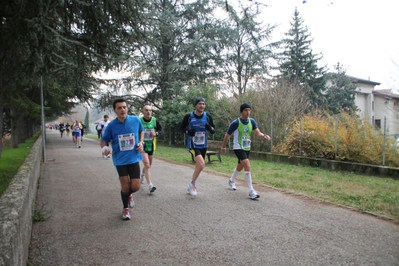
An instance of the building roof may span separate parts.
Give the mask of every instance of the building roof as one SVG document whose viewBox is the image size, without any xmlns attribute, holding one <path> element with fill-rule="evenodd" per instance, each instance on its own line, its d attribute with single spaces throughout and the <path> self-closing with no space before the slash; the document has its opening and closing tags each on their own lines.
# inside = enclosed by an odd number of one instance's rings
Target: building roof
<svg viewBox="0 0 399 266">
<path fill-rule="evenodd" d="M 381 83 L 369 80 L 359 78 L 347 75 L 346 76 L 352 79 L 352 82 L 356 83 L 360 83 L 372 85 L 374 86 L 382 84 Z"/>
<path fill-rule="evenodd" d="M 357 77 L 346 75 L 345 76 L 351 79 L 353 83 L 360 83 L 376 86 L 376 85 L 380 85 L 381 83 L 365 79 L 362 79 Z M 332 76 L 334 74 L 338 74 L 336 73 L 330 72 L 325 75 L 330 76 Z"/>
<path fill-rule="evenodd" d="M 373 90 L 373 94 L 376 95 L 387 98 L 394 99 L 399 99 L 399 94 L 395 93 L 393 90 L 389 89 L 383 89 L 381 90 Z"/>
</svg>

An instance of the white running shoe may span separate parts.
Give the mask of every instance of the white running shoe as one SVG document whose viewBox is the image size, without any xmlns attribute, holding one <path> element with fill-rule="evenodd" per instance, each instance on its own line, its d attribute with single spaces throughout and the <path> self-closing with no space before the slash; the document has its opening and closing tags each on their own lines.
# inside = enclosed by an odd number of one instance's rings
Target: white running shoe
<svg viewBox="0 0 399 266">
<path fill-rule="evenodd" d="M 130 220 L 131 218 L 131 216 L 128 208 L 125 208 L 122 213 L 122 220 Z"/>
<path fill-rule="evenodd" d="M 195 185 L 192 185 L 191 181 L 188 186 L 188 189 L 187 189 L 190 195 L 194 196 L 197 195 L 197 190 Z"/>
<path fill-rule="evenodd" d="M 149 184 L 148 188 L 149 186 L 149 192 L 151 193 L 155 191 L 156 189 L 156 187 L 151 184 Z"/>
<path fill-rule="evenodd" d="M 260 197 L 255 190 L 251 190 L 253 191 L 250 191 L 249 195 L 250 199 L 254 200 L 259 198 Z"/>
<path fill-rule="evenodd" d="M 234 181 L 231 181 L 229 178 L 228 183 L 228 184 L 230 188 L 230 190 L 236 190 L 236 186 Z"/>
<path fill-rule="evenodd" d="M 144 179 L 145 175 L 146 174 L 142 173 L 140 175 L 141 184 L 144 184 Z"/>
<path fill-rule="evenodd" d="M 133 193 L 132 192 L 129 196 L 128 205 L 129 208 L 133 208 L 135 204 L 134 201 L 133 197 Z"/>
</svg>

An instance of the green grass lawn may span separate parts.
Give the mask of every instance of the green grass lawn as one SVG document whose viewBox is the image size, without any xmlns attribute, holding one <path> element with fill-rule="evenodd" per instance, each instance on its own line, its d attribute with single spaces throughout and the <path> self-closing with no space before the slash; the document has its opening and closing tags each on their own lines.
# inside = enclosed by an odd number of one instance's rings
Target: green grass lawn
<svg viewBox="0 0 399 266">
<path fill-rule="evenodd" d="M 389 178 L 361 175 L 344 172 L 334 172 L 317 168 L 269 162 L 260 160 L 253 159 L 251 162 L 251 172 L 254 183 L 263 184 L 284 191 L 291 192 L 350 207 L 366 212 L 370 212 L 385 217 L 399 221 L 399 181 Z M 191 156 L 185 148 L 178 148 L 158 145 L 157 150 L 153 156 L 182 164 L 192 165 Z M 210 170 L 230 176 L 237 163 L 236 156 L 226 155 L 222 157 L 222 163 L 217 162 L 207 163 L 205 169 Z M 241 172 L 238 179 L 244 179 Z"/>
<path fill-rule="evenodd" d="M 39 136 L 40 136 L 41 132 L 38 132 L 32 137 L 24 142 L 19 144 L 17 149 L 12 149 L 7 147 L 3 147 L 2 153 L 2 157 L 0 160 L 0 197 L 4 193 L 12 179 L 17 173 L 19 168 L 24 162 L 27 156 L 28 156 L 33 145 Z"/>
</svg>

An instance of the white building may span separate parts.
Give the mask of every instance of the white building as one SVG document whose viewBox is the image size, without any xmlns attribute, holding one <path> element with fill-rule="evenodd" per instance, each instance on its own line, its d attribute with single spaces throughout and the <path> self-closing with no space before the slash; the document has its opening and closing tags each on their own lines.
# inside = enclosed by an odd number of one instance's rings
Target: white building
<svg viewBox="0 0 399 266">
<path fill-rule="evenodd" d="M 359 110 L 357 114 L 371 124 L 384 130 L 385 128 L 388 135 L 396 137 L 399 137 L 399 94 L 395 94 L 392 90 L 378 90 L 374 87 L 381 84 L 380 83 L 372 81 L 349 76 L 357 87 L 357 93 L 355 99 L 355 103 Z"/>
<path fill-rule="evenodd" d="M 384 125 L 386 126 L 387 134 L 396 138 L 399 138 L 399 95 L 392 92 L 392 90 L 374 90 L 373 92 L 374 104 L 375 108 L 374 109 L 374 118 L 373 116 L 374 125 L 384 129 Z"/>
</svg>

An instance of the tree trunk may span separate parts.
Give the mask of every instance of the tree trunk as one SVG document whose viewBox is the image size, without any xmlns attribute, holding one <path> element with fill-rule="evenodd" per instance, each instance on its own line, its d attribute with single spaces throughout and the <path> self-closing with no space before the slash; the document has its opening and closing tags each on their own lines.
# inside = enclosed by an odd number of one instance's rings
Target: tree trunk
<svg viewBox="0 0 399 266">
<path fill-rule="evenodd" d="M 3 103 L 4 95 L 4 91 L 2 81 L 2 68 L 0 65 L 0 134 L 1 138 L 0 145 L 0 159 L 2 158 L 2 154 L 3 144 L 2 140 L 3 138 L 3 119 L 4 115 L 3 108 L 4 101 Z M 1 62 L 0 64 L 1 66 Z"/>
<path fill-rule="evenodd" d="M 25 117 L 21 116 L 15 119 L 17 119 L 18 135 L 18 143 L 23 143 L 29 138 L 28 123 L 29 119 Z"/>
<path fill-rule="evenodd" d="M 4 109 L 3 111 L 4 103 L 4 97 L 3 78 L 3 61 L 0 61 L 0 138 L 1 136 L 0 143 L 0 159 L 2 158 L 2 154 L 3 144 L 2 139 L 3 141 L 3 126 L 4 118 L 3 120 L 4 114 Z M 1 45 L 0 50 L 0 58 L 3 59 L 4 57 L 4 50 L 5 50 L 3 45 Z M 3 34 L 0 34 L 0 44 L 3 44 Z M 0 32 L 4 31 L 3 30 L 3 23 L 1 23 L 0 26 Z"/>
<path fill-rule="evenodd" d="M 16 117 L 16 113 L 17 113 L 14 107 L 11 107 L 10 113 L 11 121 L 11 147 L 14 148 L 18 148 L 18 120 Z"/>
</svg>

